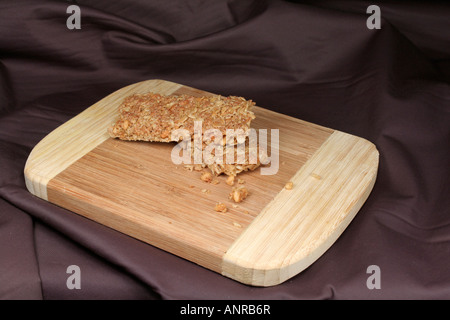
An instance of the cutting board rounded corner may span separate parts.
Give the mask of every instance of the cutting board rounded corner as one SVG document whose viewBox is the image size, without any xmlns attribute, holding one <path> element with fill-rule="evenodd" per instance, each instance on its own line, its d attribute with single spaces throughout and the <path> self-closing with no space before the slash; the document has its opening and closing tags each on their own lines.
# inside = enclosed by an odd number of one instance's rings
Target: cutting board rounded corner
<svg viewBox="0 0 450 320">
<path fill-rule="evenodd" d="M 323 255 L 336 241 L 349 225 L 363 205 L 374 187 L 378 171 L 379 153 L 374 143 L 365 139 L 342 132 L 335 131 L 304 166 L 291 178 L 296 186 L 292 191 L 282 190 L 266 207 L 231 246 L 222 258 L 222 274 L 247 285 L 266 287 L 280 284 L 302 272 Z M 316 208 L 300 198 L 311 195 L 311 202 L 315 202 Z M 328 187 L 321 189 L 320 183 Z M 333 201 L 339 204 L 334 207 Z M 320 202 L 322 196 L 324 202 Z"/>
<path fill-rule="evenodd" d="M 30 155 L 25 165 L 24 170 L 24 174 L 25 184 L 28 191 L 32 194 L 47 201 L 45 194 L 46 184 L 40 182 L 47 180 L 43 176 L 35 173 L 36 171 L 32 164 L 33 160 L 32 152 Z"/>
<path fill-rule="evenodd" d="M 113 123 L 116 117 L 118 107 L 124 98 L 130 94 L 139 93 L 146 93 L 151 90 L 165 94 L 170 94 L 184 86 L 173 82 L 160 79 L 150 79 L 128 85 L 117 90 L 111 93 L 66 122 L 62 124 L 49 133 L 40 141 L 34 146 L 27 159 L 24 169 L 24 175 L 26 187 L 30 193 L 43 199 L 48 201 L 47 192 L 47 185 L 49 181 L 72 164 L 103 142 L 110 138 L 107 132 L 107 128 Z"/>
</svg>

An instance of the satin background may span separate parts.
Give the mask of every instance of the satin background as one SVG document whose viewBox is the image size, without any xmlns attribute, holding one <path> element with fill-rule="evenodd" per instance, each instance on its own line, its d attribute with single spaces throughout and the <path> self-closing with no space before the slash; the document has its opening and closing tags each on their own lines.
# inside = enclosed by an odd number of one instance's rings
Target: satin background
<svg viewBox="0 0 450 320">
<path fill-rule="evenodd" d="M 450 154 L 450 6 L 444 2 L 340 1 L 143 1 L 12 1 L 0 0 L 0 299 L 450 299 Z M 34 197 L 25 188 L 23 169 L 31 149 L 51 131 L 108 94 L 126 85 L 148 79 L 165 79 L 224 95 L 240 95 L 253 100 L 260 106 L 368 139 L 376 145 L 380 153 L 378 178 L 370 197 L 347 229 L 329 250 L 305 271 L 277 287 L 261 288 L 246 286 Z M 371 4 L 380 5 L 382 21 L 380 30 L 368 30 L 366 8 Z M 68 30 L 66 8 L 73 3 L 81 7 L 81 30 Z M 66 286 L 68 265 L 78 265 L 81 270 L 81 290 L 69 290 Z M 382 288 L 370 290 L 366 285 L 369 265 L 380 266 Z"/>
</svg>

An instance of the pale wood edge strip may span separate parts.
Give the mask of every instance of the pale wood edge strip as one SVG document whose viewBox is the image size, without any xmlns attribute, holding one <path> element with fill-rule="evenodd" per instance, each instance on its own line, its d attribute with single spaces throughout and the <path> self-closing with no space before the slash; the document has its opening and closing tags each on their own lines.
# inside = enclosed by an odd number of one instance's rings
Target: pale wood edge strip
<svg viewBox="0 0 450 320">
<path fill-rule="evenodd" d="M 337 239 L 346 228 L 362 206 L 371 192 L 376 179 L 379 155 L 375 146 L 367 140 L 337 131 L 335 131 L 292 178 L 294 185 L 293 190 L 282 190 L 263 210 L 232 245 L 223 257 L 222 268 L 223 275 L 244 283 L 256 286 L 272 286 L 283 282 L 302 271 L 320 257 Z"/>
<path fill-rule="evenodd" d="M 123 98 L 134 93 L 145 93 L 151 91 L 166 94 L 170 94 L 179 89 L 183 85 L 167 81 L 155 79 L 156 80 L 148 80 L 133 84 L 120 89 L 112 93 L 85 110 L 81 113 L 60 126 L 50 133 L 35 146 L 31 152 L 24 168 L 25 181 L 27 189 L 33 194 L 45 200 L 48 200 L 47 191 L 47 185 L 49 181 L 76 161 L 109 138 L 107 131 L 108 126 L 115 120 L 117 109 Z"/>
</svg>

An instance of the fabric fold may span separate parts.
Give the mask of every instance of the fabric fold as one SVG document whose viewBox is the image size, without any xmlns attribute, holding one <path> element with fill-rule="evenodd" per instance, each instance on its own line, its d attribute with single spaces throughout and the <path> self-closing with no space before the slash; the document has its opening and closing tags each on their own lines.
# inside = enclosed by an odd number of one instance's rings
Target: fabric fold
<svg viewBox="0 0 450 320">
<path fill-rule="evenodd" d="M 86 267 L 88 298 L 197 299 L 396 299 L 400 298 L 445 299 L 450 298 L 449 257 L 450 211 L 449 195 L 450 87 L 446 79 L 449 35 L 442 28 L 447 7 L 426 3 L 427 11 L 436 14 L 436 23 L 416 5 L 399 5 L 381 0 L 382 24 L 380 31 L 366 28 L 366 1 L 320 1 L 314 5 L 307 1 L 226 1 L 220 2 L 184 1 L 172 6 L 172 1 L 76 1 L 81 10 L 81 30 L 70 30 L 66 28 L 67 1 L 19 1 L 0 3 L 0 240 L 0 297 L 34 299 L 75 297 L 65 288 L 66 272 L 52 277 L 52 272 L 73 258 Z M 285 283 L 271 288 L 251 288 L 34 197 L 25 188 L 23 169 L 30 151 L 47 134 L 97 101 L 125 85 L 149 79 L 165 79 L 218 94 L 241 96 L 255 101 L 257 105 L 327 127 L 362 137 L 374 143 L 381 154 L 378 177 L 372 193 L 356 217 L 335 244 L 309 268 Z M 367 268 L 372 265 L 380 266 L 382 286 L 380 290 L 367 288 Z M 416 17 L 424 17 L 424 24 L 418 23 Z M 118 290 L 130 290 L 129 296 Z"/>
</svg>

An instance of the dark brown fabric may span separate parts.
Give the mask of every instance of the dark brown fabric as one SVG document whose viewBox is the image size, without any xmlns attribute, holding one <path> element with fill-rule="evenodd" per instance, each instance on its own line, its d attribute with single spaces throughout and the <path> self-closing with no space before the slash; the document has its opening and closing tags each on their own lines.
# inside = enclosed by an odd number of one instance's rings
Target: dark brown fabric
<svg viewBox="0 0 450 320">
<path fill-rule="evenodd" d="M 382 27 L 379 31 L 366 28 L 367 1 L 143 1 L 76 1 L 81 9 L 81 30 L 68 30 L 66 25 L 68 1 L 17 1 L 0 1 L 0 299 L 405 299 L 450 299 L 450 203 L 449 199 L 450 161 L 450 63 L 449 6 L 438 2 L 377 2 L 381 9 Z M 256 101 L 258 105 L 325 126 L 360 136 L 374 142 L 381 154 L 378 178 L 372 194 L 351 224 L 334 245 L 308 269 L 283 284 L 268 288 L 255 288 L 241 284 L 34 197 L 25 188 L 23 173 L 25 162 L 34 145 L 55 128 L 108 94 L 128 84 L 154 78 L 170 80 L 216 93 L 240 95 Z M 81 290 L 69 290 L 66 286 L 68 265 L 78 265 L 81 270 Z M 381 271 L 381 289 L 369 290 L 366 285 L 369 265 L 378 265 Z"/>
</svg>

